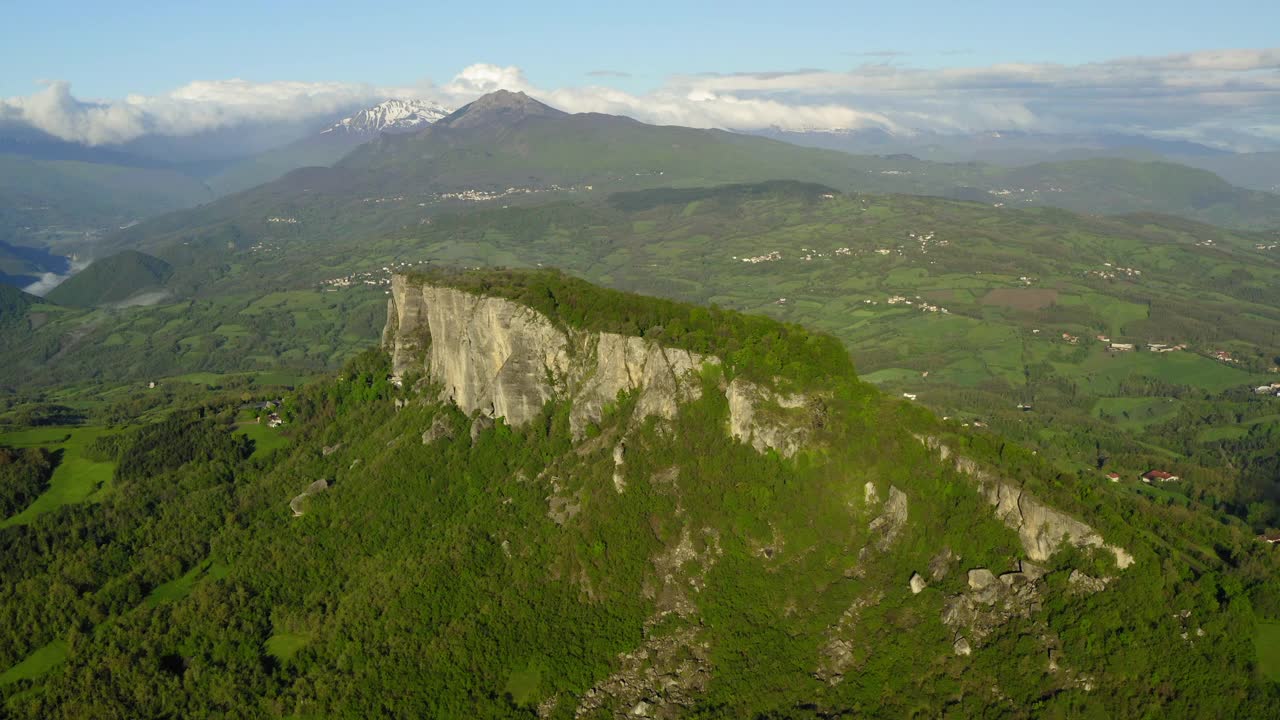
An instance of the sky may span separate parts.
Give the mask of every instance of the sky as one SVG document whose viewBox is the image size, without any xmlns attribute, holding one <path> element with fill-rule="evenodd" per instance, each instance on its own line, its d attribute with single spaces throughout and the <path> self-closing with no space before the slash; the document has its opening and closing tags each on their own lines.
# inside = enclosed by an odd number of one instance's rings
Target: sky
<svg viewBox="0 0 1280 720">
<path fill-rule="evenodd" d="M 682 2 L 607 3 L 334 1 L 94 2 L 0 0 L 0 121 L 29 123 L 66 139 L 101 145 L 144 132 L 188 133 L 285 112 L 320 114 L 390 94 L 414 94 L 456 105 L 484 85 L 478 77 L 568 105 L 565 109 L 617 111 L 647 120 L 722 127 L 754 122 L 800 129 L 828 125 L 875 127 L 893 132 L 1031 129 L 1050 131 L 1124 129 L 1243 145 L 1280 142 L 1280 61 L 1273 57 L 1280 42 L 1280 3 L 1263 0 L 1044 3 L 922 0 L 913 3 L 821 2 L 798 3 Z M 1154 87 L 1164 88 L 1159 98 L 1133 99 Z"/>
</svg>

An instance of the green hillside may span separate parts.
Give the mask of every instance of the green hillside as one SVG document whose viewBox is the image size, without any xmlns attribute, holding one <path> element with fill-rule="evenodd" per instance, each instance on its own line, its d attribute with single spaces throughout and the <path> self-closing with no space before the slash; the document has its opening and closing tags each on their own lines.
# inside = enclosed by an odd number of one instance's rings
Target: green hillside
<svg viewBox="0 0 1280 720">
<path fill-rule="evenodd" d="M 142 294 L 161 290 L 173 271 L 168 262 L 137 251 L 123 251 L 94 262 L 53 289 L 47 296 L 51 301 L 65 305 L 89 307 L 121 302 Z"/>
<path fill-rule="evenodd" d="M 614 192 L 660 187 L 681 187 L 788 180 L 818 183 L 846 192 L 902 193 L 959 198 L 1010 208 L 1052 206 L 1092 213 L 1158 212 L 1243 228 L 1280 228 L 1280 196 L 1237 188 L 1204 171 L 1174 165 L 1118 160 L 1042 164 L 1031 169 L 1009 169 L 983 165 L 932 163 L 905 156 L 858 156 L 721 131 L 647 125 L 629 118 L 589 113 L 569 115 L 515 93 L 498 91 L 415 133 L 383 136 L 358 147 L 332 167 L 303 168 L 263 185 L 190 210 L 156 218 L 106 238 L 111 247 L 152 251 L 179 241 L 235 242 L 247 246 L 284 237 L 306 237 L 313 243 L 357 243 L 374 234 L 426 224 L 436 215 L 494 205 L 531 205 L 566 199 L 601 203 Z"/>
<path fill-rule="evenodd" d="M 0 285 L 0 325 L 7 325 L 24 318 L 29 308 L 40 302 L 40 299 L 11 286 L 5 285 Z"/>
<path fill-rule="evenodd" d="M 941 414 L 979 421 L 1039 450 L 1064 470 L 1097 475 L 1116 470 L 1130 483 L 1150 466 L 1172 464 L 1195 480 L 1183 490 L 1250 522 L 1260 531 L 1280 523 L 1280 490 L 1266 453 L 1280 429 L 1274 397 L 1252 394 L 1251 387 L 1274 381 L 1280 324 L 1276 251 L 1265 235 L 1232 232 L 1164 216 L 1087 217 L 1050 209 L 1015 209 L 909 196 L 839 195 L 821 186 L 776 184 L 656 190 L 617 195 L 606 201 L 486 210 L 435 216 L 429 225 L 366 231 L 357 247 L 325 242 L 289 224 L 256 247 L 211 240 L 201 248 L 180 243 L 164 251 L 175 272 L 167 285 L 180 302 L 114 312 L 64 312 L 5 354 L 0 386 L 39 388 L 93 376 L 114 383 L 201 372 L 318 372 L 334 368 L 376 337 L 384 312 L 386 267 L 427 262 L 473 266 L 556 267 L 610 286 L 763 314 L 823 330 L 842 340 L 867 378 L 896 394 L 909 393 Z M 1133 353 L 1114 353 L 1097 336 L 1136 346 Z M 1186 346 L 1170 352 L 1152 352 L 1149 345 Z"/>
<path fill-rule="evenodd" d="M 319 136 L 309 137 L 284 146 L 266 151 L 236 163 L 205 179 L 214 196 L 222 196 L 243 191 L 273 181 L 298 168 L 332 165 L 365 140 L 361 135 L 325 134 Z"/>
<path fill-rule="evenodd" d="M 1268 717 L 1280 697 L 1259 673 L 1258 620 L 1273 616 L 1277 558 L 1238 526 L 1057 471 L 1029 452 L 883 395 L 857 378 L 835 339 L 763 318 L 607 291 L 557 273 L 435 273 L 408 280 L 514 303 L 526 323 L 542 316 L 552 329 L 515 335 L 521 358 L 540 357 L 554 333 L 635 332 L 637 342 L 725 355 L 674 379 L 698 390 L 658 416 L 647 387 L 619 393 L 579 435 L 573 430 L 579 396 L 554 394 L 519 427 L 468 415 L 441 399 L 442 386 L 416 371 L 394 385 L 386 353 L 364 352 L 335 376 L 288 395 L 279 409 L 291 446 L 260 456 L 235 424 L 246 421 L 235 395 L 206 397 L 199 411 L 175 411 L 159 423 L 140 423 L 87 451 L 115 465 L 110 490 L 98 502 L 68 505 L 0 533 L 9 586 L 20 588 L 1 605 L 0 705 L 9 717 L 116 716 L 342 717 L 379 712 L 413 717 L 781 717 L 1007 715 L 1106 717 L 1148 712 L 1168 717 Z M 1098 547 L 1058 545 L 1044 557 L 993 512 L 976 478 L 925 445 L 930 437 L 970 460 L 1049 517 L 1087 522 Z M 726 394 L 746 381 L 759 389 L 756 421 L 805 438 L 795 454 L 737 440 L 728 431 L 743 408 Z M 598 361 L 587 345 L 568 353 L 569 367 Z"/>
</svg>

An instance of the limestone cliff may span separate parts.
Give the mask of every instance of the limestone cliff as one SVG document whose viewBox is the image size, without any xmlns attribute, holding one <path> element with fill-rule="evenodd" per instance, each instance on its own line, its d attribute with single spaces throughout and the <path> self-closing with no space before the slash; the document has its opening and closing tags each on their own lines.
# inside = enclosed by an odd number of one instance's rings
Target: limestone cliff
<svg viewBox="0 0 1280 720">
<path fill-rule="evenodd" d="M 673 419 L 680 405 L 702 395 L 701 367 L 720 363 L 719 358 L 664 346 L 651 340 L 605 332 L 588 332 L 560 326 L 533 309 L 507 299 L 480 296 L 457 289 L 414 281 L 398 274 L 392 280 L 384 345 L 392 354 L 394 372 L 398 377 L 417 369 L 443 388 L 443 396 L 466 412 L 504 419 L 509 426 L 519 427 L 537 415 L 550 399 L 572 399 L 570 422 L 574 437 L 582 437 L 591 423 L 599 421 L 606 407 L 622 393 L 637 393 L 635 416 Z M 784 395 L 737 378 L 725 388 L 730 411 L 729 433 L 761 451 L 772 448 L 789 457 L 808 439 L 802 416 L 807 399 L 801 395 Z"/>
<path fill-rule="evenodd" d="M 1122 570 L 1133 564 L 1134 557 L 1123 548 L 1105 543 L 1104 539 L 1095 529 L 1081 521 L 1047 505 L 1030 493 L 1005 481 L 968 458 L 954 454 L 950 448 L 935 437 L 918 437 L 929 449 L 939 452 L 940 460 L 953 462 L 956 469 L 974 480 L 978 490 L 993 507 L 997 516 L 1005 525 L 1018 533 L 1028 558 L 1036 562 L 1046 561 L 1060 548 L 1068 544 L 1083 548 L 1088 547 L 1104 549 L 1114 556 L 1117 567 Z"/>
</svg>

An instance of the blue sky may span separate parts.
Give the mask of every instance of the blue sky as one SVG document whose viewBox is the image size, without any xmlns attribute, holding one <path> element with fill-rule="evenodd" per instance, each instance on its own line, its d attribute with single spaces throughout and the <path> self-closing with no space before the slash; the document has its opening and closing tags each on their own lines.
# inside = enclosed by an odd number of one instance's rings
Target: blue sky
<svg viewBox="0 0 1280 720">
<path fill-rule="evenodd" d="M 872 61 L 927 67 L 1023 62 L 1074 64 L 1133 55 L 1157 55 L 1211 48 L 1265 47 L 1278 41 L 1280 3 L 1264 1 L 1077 2 L 1067 3 L 1014 2 L 812 3 L 647 2 L 631 3 L 447 2 L 247 2 L 240 0 L 213 2 L 24 2 L 5 0 L 0 42 L 0 97 L 30 94 L 39 78 L 72 81 L 78 97 L 103 98 L 159 93 L 197 79 L 344 81 L 407 85 L 425 79 L 445 81 L 465 65 L 481 62 L 522 67 L 530 81 L 546 88 L 600 82 L 637 92 L 657 87 L 670 75 L 703 72 L 775 71 L 802 68 L 841 70 Z M 631 78 L 587 77 L 589 71 L 604 69 L 630 72 Z M 857 54 L 879 51 L 910 53 L 894 57 Z"/>
</svg>

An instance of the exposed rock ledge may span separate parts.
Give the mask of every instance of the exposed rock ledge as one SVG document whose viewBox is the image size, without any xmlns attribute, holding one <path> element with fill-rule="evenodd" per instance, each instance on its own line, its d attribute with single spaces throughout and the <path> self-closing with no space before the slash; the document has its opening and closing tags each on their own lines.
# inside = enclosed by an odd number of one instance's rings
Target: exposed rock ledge
<svg viewBox="0 0 1280 720">
<path fill-rule="evenodd" d="M 950 448 L 935 437 L 916 436 L 930 449 L 938 451 L 944 462 L 953 457 L 955 469 L 975 480 L 979 491 L 995 509 L 996 516 L 1008 527 L 1017 531 L 1028 558 L 1035 562 L 1045 562 L 1064 544 L 1105 549 L 1114 555 L 1117 567 L 1122 570 L 1134 564 L 1134 557 L 1123 548 L 1106 544 L 1102 536 L 1090 526 L 1045 504 L 1028 492 L 1006 482 L 968 458 L 954 454 Z"/>
<path fill-rule="evenodd" d="M 720 364 L 719 358 L 665 346 L 644 338 L 561 328 L 535 310 L 515 302 L 417 282 L 402 275 L 394 275 L 383 342 L 392 355 L 394 373 L 398 376 L 418 369 L 443 387 L 443 396 L 465 412 L 504 418 L 508 426 L 519 427 L 538 415 L 549 400 L 571 399 L 570 425 L 574 436 L 580 439 L 620 392 L 637 392 L 636 417 L 674 418 L 680 405 L 699 398 L 703 389 L 699 372 L 705 364 Z M 809 438 L 803 422 L 796 422 L 807 402 L 803 395 L 784 395 L 737 378 L 728 386 L 731 434 L 761 451 L 771 448 L 789 456 Z"/>
</svg>

